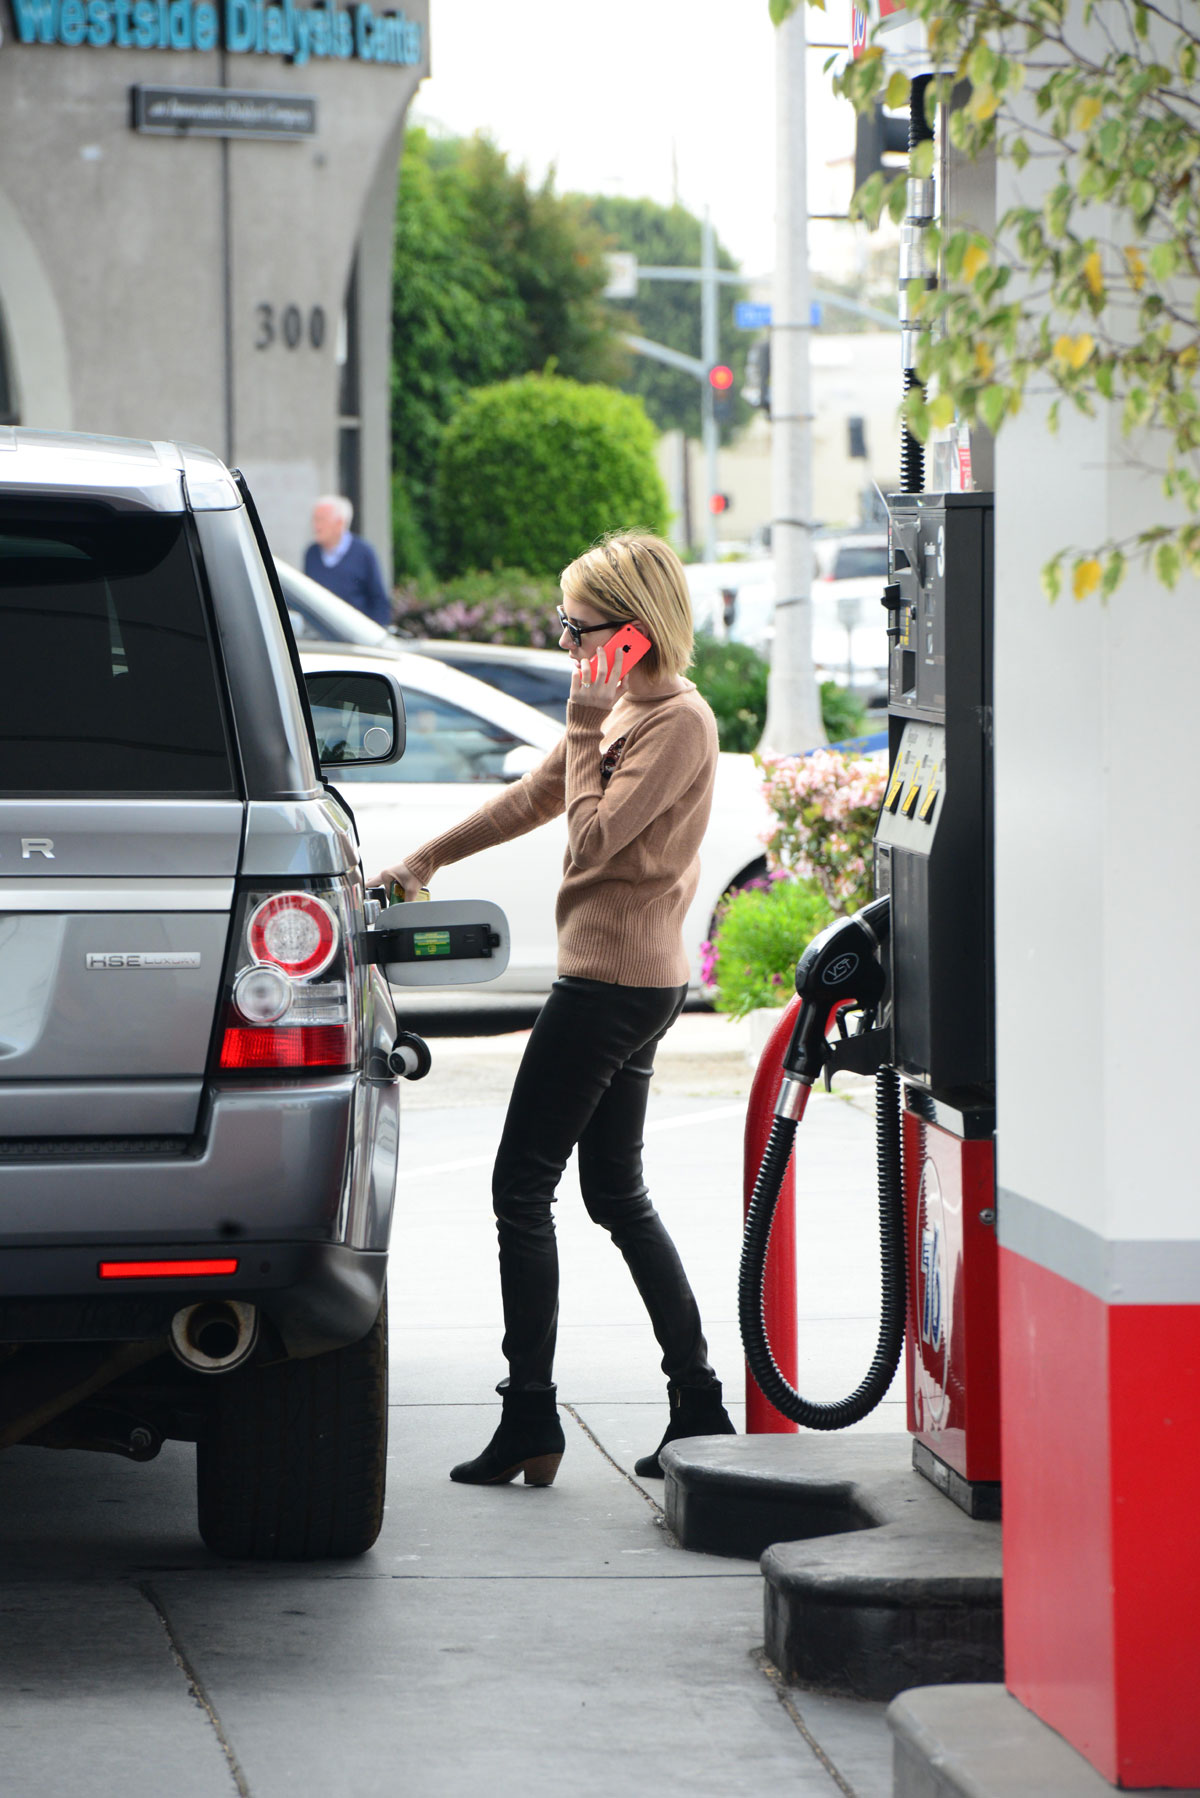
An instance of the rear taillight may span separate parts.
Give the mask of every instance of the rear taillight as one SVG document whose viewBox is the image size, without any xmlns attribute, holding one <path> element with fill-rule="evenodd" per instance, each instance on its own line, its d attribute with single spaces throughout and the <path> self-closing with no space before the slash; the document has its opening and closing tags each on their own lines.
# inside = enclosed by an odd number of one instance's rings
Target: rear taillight
<svg viewBox="0 0 1200 1798">
<path fill-rule="evenodd" d="M 343 883 L 323 882 L 319 885 L 265 890 L 259 884 L 240 892 L 226 991 L 218 1065 L 222 1071 L 271 1074 L 314 1069 L 331 1070 L 353 1067 L 357 1060 L 357 1008 L 354 1002 L 354 971 L 348 915 L 348 896 Z"/>
<path fill-rule="evenodd" d="M 325 1026 L 245 1027 L 230 1022 L 225 1029 L 220 1066 L 226 1069 L 257 1070 L 341 1066 L 347 1061 L 347 1026 Z"/>
<path fill-rule="evenodd" d="M 338 947 L 339 933 L 336 919 L 328 904 L 314 894 L 302 891 L 277 894 L 259 904 L 250 918 L 247 933 L 250 948 L 257 962 L 274 964 L 289 975 L 308 978 L 316 976 L 327 968 Z"/>
</svg>

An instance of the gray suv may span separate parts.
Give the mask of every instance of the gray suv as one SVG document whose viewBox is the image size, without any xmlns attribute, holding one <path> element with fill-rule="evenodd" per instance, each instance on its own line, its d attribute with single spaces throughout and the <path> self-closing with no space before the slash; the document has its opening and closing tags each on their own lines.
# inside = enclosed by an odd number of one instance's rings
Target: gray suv
<svg viewBox="0 0 1200 1798">
<path fill-rule="evenodd" d="M 375 932 L 381 902 L 364 893 L 352 813 L 325 778 L 340 764 L 395 761 L 403 750 L 403 700 L 393 676 L 354 670 L 309 676 L 308 702 L 270 557 L 244 485 L 209 453 L 187 447 L 0 429 L 0 1444 L 100 1449 L 147 1461 L 167 1438 L 197 1443 L 199 1531 L 224 1556 L 302 1558 L 359 1554 L 373 1543 L 382 1519 L 387 1421 L 386 1263 L 398 1150 L 398 1074 L 425 1071 L 424 1046 L 399 1034 L 389 983 L 400 938 Z M 451 953 L 450 931 L 409 932 L 409 958 Z"/>
</svg>

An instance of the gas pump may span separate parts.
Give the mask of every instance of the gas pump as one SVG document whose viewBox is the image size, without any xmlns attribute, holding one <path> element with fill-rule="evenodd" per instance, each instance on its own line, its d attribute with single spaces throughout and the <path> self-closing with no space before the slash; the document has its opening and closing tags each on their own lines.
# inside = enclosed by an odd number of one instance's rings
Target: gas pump
<svg viewBox="0 0 1200 1798">
<path fill-rule="evenodd" d="M 772 1128 L 747 1217 L 738 1307 L 748 1365 L 768 1400 L 792 1420 L 814 1429 L 840 1429 L 866 1416 L 887 1391 L 904 1347 L 914 1466 L 973 1517 L 999 1515 L 999 1417 L 995 1231 L 991 724 L 992 496 L 974 493 L 906 493 L 889 498 L 889 776 L 874 841 L 875 901 L 814 938 L 798 962 L 795 985 L 802 1002 L 785 1060 Z M 856 1392 L 834 1404 L 803 1400 L 779 1372 L 766 1337 L 761 1296 L 770 1224 L 787 1160 L 813 1084 L 843 1069 L 876 1073 L 882 1287 L 880 1335 L 872 1366 Z"/>
</svg>

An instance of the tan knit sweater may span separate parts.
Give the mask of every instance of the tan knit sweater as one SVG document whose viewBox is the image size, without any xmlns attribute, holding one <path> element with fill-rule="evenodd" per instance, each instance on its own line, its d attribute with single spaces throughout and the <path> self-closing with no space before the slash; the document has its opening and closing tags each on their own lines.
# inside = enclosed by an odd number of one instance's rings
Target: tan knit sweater
<svg viewBox="0 0 1200 1798">
<path fill-rule="evenodd" d="M 407 865 L 423 883 L 440 867 L 521 835 L 566 811 L 568 844 L 556 907 L 559 973 L 632 986 L 680 986 L 690 977 L 681 928 L 699 878 L 699 849 L 710 815 L 718 749 L 716 723 L 709 707 L 690 682 L 680 692 L 660 698 L 620 697 L 608 713 L 570 701 L 565 735 L 534 772 L 495 796 L 455 827 L 406 856 Z M 606 755 L 613 770 L 606 778 L 602 765 Z"/>
</svg>

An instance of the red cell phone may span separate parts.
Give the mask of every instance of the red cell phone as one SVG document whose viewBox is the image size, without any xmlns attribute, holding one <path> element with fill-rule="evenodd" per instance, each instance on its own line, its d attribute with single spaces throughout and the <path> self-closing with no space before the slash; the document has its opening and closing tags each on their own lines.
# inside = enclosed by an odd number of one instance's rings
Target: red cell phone
<svg viewBox="0 0 1200 1798">
<path fill-rule="evenodd" d="M 606 658 L 604 676 L 599 675 L 599 653 L 590 660 L 590 675 L 593 682 L 610 678 L 619 650 L 624 649 L 625 655 L 622 670 L 622 680 L 652 647 L 650 640 L 634 624 L 626 624 L 604 646 L 603 653 Z"/>
</svg>

